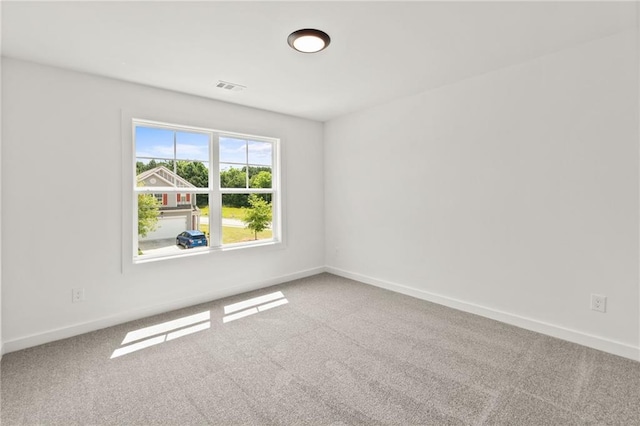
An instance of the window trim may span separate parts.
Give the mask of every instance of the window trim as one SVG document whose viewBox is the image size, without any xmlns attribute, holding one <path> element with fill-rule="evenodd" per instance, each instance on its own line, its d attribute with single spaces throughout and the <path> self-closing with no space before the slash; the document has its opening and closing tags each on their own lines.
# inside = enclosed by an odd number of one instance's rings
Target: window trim
<svg viewBox="0 0 640 426">
<path fill-rule="evenodd" d="M 122 109 L 122 140 L 124 146 L 122 152 L 123 175 L 122 232 L 122 269 L 123 273 L 131 265 L 138 265 L 163 260 L 226 252 L 236 252 L 240 249 L 258 249 L 263 250 L 268 248 L 285 249 L 283 222 L 283 191 L 281 153 L 282 147 L 280 138 L 226 130 L 219 130 L 208 126 L 185 124 L 188 120 L 176 125 L 175 120 L 148 119 L 148 114 L 134 114 Z M 167 128 L 178 131 L 210 133 L 209 188 L 190 188 L 190 192 L 209 194 L 210 215 L 209 217 L 210 235 L 217 231 L 219 245 L 196 250 L 172 254 L 148 255 L 141 258 L 137 256 L 138 237 L 137 232 L 137 194 L 142 193 L 154 193 L 160 189 L 164 192 L 184 192 L 184 188 L 165 188 L 155 187 L 136 190 L 136 173 L 135 128 L 139 125 L 160 128 Z M 219 177 L 215 175 L 214 170 L 219 171 L 220 164 L 219 157 L 220 140 L 223 136 L 261 142 L 269 142 L 272 147 L 272 188 L 220 188 Z M 272 230 L 272 239 L 228 244 L 222 244 L 222 197 L 223 193 L 272 193 L 273 220 L 271 224 Z M 212 228 L 215 222 L 217 229 Z"/>
</svg>

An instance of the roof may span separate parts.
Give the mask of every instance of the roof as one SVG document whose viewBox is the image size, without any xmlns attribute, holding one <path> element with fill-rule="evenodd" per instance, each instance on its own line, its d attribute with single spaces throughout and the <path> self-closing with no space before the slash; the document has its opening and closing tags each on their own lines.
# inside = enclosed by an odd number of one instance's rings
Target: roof
<svg viewBox="0 0 640 426">
<path fill-rule="evenodd" d="M 141 173 L 137 175 L 137 180 L 142 181 L 154 176 L 159 178 L 163 181 L 167 183 L 166 187 L 167 186 L 182 188 L 195 188 L 195 186 L 183 178 L 176 174 L 172 171 L 163 166 L 159 166 Z"/>
</svg>

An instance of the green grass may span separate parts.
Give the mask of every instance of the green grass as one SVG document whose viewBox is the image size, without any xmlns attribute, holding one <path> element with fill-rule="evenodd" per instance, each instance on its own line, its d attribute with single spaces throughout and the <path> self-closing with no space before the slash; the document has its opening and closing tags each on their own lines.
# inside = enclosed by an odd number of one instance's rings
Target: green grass
<svg viewBox="0 0 640 426">
<path fill-rule="evenodd" d="M 222 229 L 223 244 L 229 244 L 233 243 L 254 241 L 255 237 L 253 231 L 245 228 L 235 227 L 229 227 L 223 226 Z M 232 219 L 243 219 L 245 214 L 245 208 L 222 206 L 222 217 Z M 272 238 L 272 231 L 269 229 L 262 232 L 258 233 L 258 240 L 268 239 Z M 209 206 L 204 206 L 206 207 L 200 208 L 201 216 L 209 216 Z M 200 224 L 200 230 L 209 236 L 209 225 Z"/>
<path fill-rule="evenodd" d="M 244 214 L 245 208 L 230 207 L 224 206 L 222 208 L 222 217 L 226 218 L 243 219 L 245 212 Z M 209 206 L 204 207 L 200 208 L 201 216 L 209 216 Z"/>
<path fill-rule="evenodd" d="M 223 244 L 228 244 L 233 243 L 255 241 L 254 232 L 250 230 L 245 228 L 233 227 L 223 227 Z M 268 239 L 272 238 L 272 230 L 265 230 L 265 231 L 258 233 L 258 240 Z"/>
<path fill-rule="evenodd" d="M 223 240 L 223 244 L 229 244 L 233 243 L 254 241 L 255 237 L 253 231 L 245 228 L 233 227 L 228 227 L 222 226 Z M 268 239 L 272 238 L 272 231 L 268 229 L 262 232 L 258 233 L 258 240 Z M 205 234 L 209 235 L 209 225 L 200 224 L 200 231 L 204 232 Z"/>
<path fill-rule="evenodd" d="M 222 208 L 222 217 L 225 218 L 243 219 L 245 214 L 245 208 L 230 207 L 224 206 Z"/>
</svg>

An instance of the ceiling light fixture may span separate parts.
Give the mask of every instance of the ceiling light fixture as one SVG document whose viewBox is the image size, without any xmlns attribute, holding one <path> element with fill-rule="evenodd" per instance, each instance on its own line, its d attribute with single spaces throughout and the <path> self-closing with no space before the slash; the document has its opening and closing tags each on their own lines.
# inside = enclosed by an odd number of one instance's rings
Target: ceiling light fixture
<svg viewBox="0 0 640 426">
<path fill-rule="evenodd" d="M 330 39 L 329 35 L 322 31 L 315 29 L 302 29 L 293 32 L 288 37 L 287 42 L 292 48 L 300 52 L 307 53 L 316 53 L 326 48 L 330 43 Z"/>
</svg>

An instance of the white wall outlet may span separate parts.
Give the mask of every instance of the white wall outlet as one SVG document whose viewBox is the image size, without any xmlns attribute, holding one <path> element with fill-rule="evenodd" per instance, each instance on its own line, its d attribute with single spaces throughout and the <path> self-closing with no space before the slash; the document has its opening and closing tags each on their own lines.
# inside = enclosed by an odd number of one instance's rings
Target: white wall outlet
<svg viewBox="0 0 640 426">
<path fill-rule="evenodd" d="M 84 292 L 84 288 L 76 288 L 72 289 L 72 302 L 75 303 L 84 301 L 85 297 Z"/>
<path fill-rule="evenodd" d="M 597 311 L 602 312 L 606 312 L 606 296 L 602 295 L 595 294 L 591 294 L 591 309 Z"/>
</svg>

